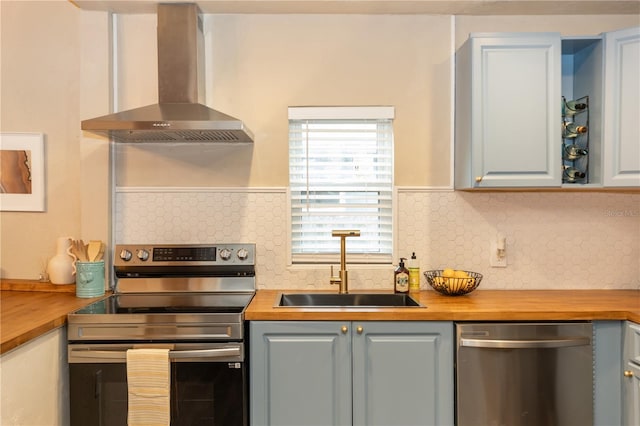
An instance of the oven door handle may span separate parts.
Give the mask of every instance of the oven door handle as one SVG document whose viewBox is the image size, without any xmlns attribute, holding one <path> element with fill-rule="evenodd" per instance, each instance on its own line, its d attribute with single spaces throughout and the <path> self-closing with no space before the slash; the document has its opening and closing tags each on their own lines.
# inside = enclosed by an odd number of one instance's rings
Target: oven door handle
<svg viewBox="0 0 640 426">
<path fill-rule="evenodd" d="M 195 358 L 210 358 L 236 356 L 240 356 L 241 352 L 239 347 L 229 347 L 231 348 L 209 349 L 192 350 L 174 351 L 169 351 L 169 359 Z"/>
<path fill-rule="evenodd" d="M 185 350 L 169 350 L 169 359 L 204 358 L 218 358 L 240 356 L 241 354 L 241 347 L 231 347 L 227 348 L 207 349 Z M 127 350 L 72 350 L 74 358 L 119 360 L 126 361 Z"/>
</svg>

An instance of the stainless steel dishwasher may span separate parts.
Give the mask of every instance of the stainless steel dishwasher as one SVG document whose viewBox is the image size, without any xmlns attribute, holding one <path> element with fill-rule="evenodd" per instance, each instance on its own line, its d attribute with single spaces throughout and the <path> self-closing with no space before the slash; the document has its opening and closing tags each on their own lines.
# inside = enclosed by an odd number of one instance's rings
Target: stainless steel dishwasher
<svg viewBox="0 0 640 426">
<path fill-rule="evenodd" d="M 456 323 L 457 348 L 456 359 L 456 414 L 458 426 L 476 425 L 481 426 L 584 426 L 593 424 L 593 353 L 592 346 L 593 330 L 591 322 L 564 322 L 560 323 Z"/>
</svg>

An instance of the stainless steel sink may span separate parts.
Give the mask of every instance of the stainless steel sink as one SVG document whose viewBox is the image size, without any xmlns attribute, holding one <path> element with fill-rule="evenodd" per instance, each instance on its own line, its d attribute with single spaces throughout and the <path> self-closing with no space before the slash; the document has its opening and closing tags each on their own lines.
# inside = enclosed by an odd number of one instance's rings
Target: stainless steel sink
<svg viewBox="0 0 640 426">
<path fill-rule="evenodd" d="M 276 307 L 303 307 L 307 308 L 312 307 L 320 308 L 337 307 L 384 308 L 413 307 L 423 307 L 416 300 L 405 294 L 398 294 L 376 293 L 367 294 L 359 293 L 348 294 L 328 293 L 282 293 L 276 300 Z"/>
</svg>

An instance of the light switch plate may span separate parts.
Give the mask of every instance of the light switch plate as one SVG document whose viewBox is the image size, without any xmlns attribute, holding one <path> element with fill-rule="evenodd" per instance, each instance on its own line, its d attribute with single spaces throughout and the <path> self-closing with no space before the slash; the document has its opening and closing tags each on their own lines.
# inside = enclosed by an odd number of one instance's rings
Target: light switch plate
<svg viewBox="0 0 640 426">
<path fill-rule="evenodd" d="M 491 267 L 503 267 L 501 268 L 507 267 L 507 261 L 506 250 L 504 256 L 500 257 L 498 256 L 497 241 L 492 241 L 490 244 L 490 256 L 489 261 Z"/>
</svg>

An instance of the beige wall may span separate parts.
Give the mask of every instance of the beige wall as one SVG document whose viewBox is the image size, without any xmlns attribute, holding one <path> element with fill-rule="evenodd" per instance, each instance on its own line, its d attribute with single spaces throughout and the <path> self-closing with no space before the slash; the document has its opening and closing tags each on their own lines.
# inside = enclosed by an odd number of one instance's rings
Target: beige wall
<svg viewBox="0 0 640 426">
<path fill-rule="evenodd" d="M 1 105 L 0 128 L 2 132 L 41 132 L 45 134 L 46 212 L 0 212 L 1 230 L 0 263 L 2 276 L 13 278 L 37 278 L 55 249 L 55 239 L 59 236 L 77 236 L 80 232 L 80 170 L 81 164 L 79 123 L 79 11 L 68 2 L 24 2 L 2 1 L 0 6 L 1 20 Z"/>
<path fill-rule="evenodd" d="M 287 107 L 305 105 L 392 105 L 396 107 L 395 132 L 396 156 L 395 176 L 397 185 L 448 185 L 450 101 L 451 18 L 446 16 L 276 15 L 208 15 L 205 22 L 207 52 L 208 104 L 221 111 L 243 119 L 256 135 L 253 147 L 208 146 L 186 147 L 139 147 L 118 149 L 118 183 L 127 186 L 163 185 L 178 186 L 288 186 L 288 146 Z M 147 60 L 130 52 L 154 51 L 155 41 L 145 38 L 148 47 L 142 48 L 138 42 L 131 45 L 125 41 L 136 38 L 143 26 L 152 34 L 156 22 L 147 16 L 131 15 L 120 20 L 122 55 L 123 108 L 155 102 L 155 69 L 148 64 L 155 62 L 155 53 L 146 54 Z M 178 172 L 168 175 L 165 168 L 178 165 Z M 140 73 L 154 75 L 142 81 L 139 77 Z"/>
<path fill-rule="evenodd" d="M 395 182 L 398 186 L 450 186 L 451 68 L 451 45 L 460 45 L 470 31 L 558 31 L 568 34 L 592 34 L 636 24 L 638 16 L 556 17 L 462 17 L 415 15 L 238 15 L 206 15 L 208 105 L 244 119 L 256 135 L 255 145 L 246 147 L 215 146 L 118 147 L 116 154 L 116 177 L 120 186 L 226 186 L 281 187 L 287 185 L 287 132 L 286 107 L 290 105 L 395 105 L 396 159 Z M 108 14 L 78 10 L 69 1 L 16 2 L 2 0 L 0 9 L 2 22 L 1 131 L 45 132 L 47 209 L 45 213 L 1 212 L 1 275 L 6 278 L 37 278 L 48 258 L 53 255 L 56 237 L 64 235 L 109 240 L 109 148 L 105 139 L 79 131 L 79 120 L 109 112 L 109 83 Z M 125 109 L 156 102 L 157 90 L 154 14 L 117 15 L 119 46 L 116 109 Z M 450 40 L 455 21 L 455 41 Z"/>
</svg>

